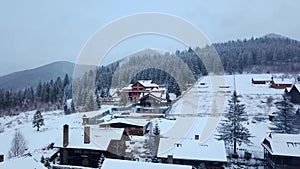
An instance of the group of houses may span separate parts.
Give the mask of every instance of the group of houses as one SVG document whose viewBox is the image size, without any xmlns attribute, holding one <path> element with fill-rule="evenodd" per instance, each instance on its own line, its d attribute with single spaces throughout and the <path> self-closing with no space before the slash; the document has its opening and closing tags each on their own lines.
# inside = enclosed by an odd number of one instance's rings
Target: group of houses
<svg viewBox="0 0 300 169">
<path fill-rule="evenodd" d="M 266 163 L 266 168 L 271 169 L 278 169 L 276 168 L 285 169 L 295 169 L 299 168 L 300 164 L 300 136 L 296 134 L 284 134 L 270 133 L 262 142 L 261 144 L 263 148 L 264 152 L 264 156 Z M 270 79 L 266 78 L 262 79 L 256 79 L 252 78 L 252 85 L 265 85 L 269 84 L 271 88 L 278 89 L 284 89 L 284 94 L 289 98 L 292 103 L 296 104 L 300 104 L 300 85 L 295 83 L 297 82 L 293 80 L 281 78 L 282 79 L 276 79 L 270 76 Z M 268 117 L 272 121 L 276 115 L 273 113 Z"/>
<path fill-rule="evenodd" d="M 280 78 L 275 78 L 272 76 L 267 76 L 269 77 L 265 77 L 260 79 L 256 78 L 252 78 L 252 84 L 257 85 L 265 85 L 269 84 L 270 87 L 276 89 L 283 89 L 287 88 L 292 87 L 295 82 L 294 81 L 290 79 Z"/>
<path fill-rule="evenodd" d="M 131 136 L 143 136 L 149 132 L 150 121 L 145 119 L 133 119 L 119 118 L 107 120 L 97 125 L 91 125 L 85 115 L 82 119 L 82 124 L 78 124 L 64 125 L 62 129 L 62 136 L 55 143 L 54 147 L 59 149 L 53 156 L 53 159 L 59 156 L 59 165 L 62 165 L 66 167 L 75 166 L 91 167 L 94 168 L 98 167 L 100 157 L 104 155 L 105 159 L 102 168 L 109 169 L 113 166 L 131 166 L 128 168 L 136 168 L 140 167 L 156 169 L 157 168 L 165 168 L 192 169 L 192 166 L 203 164 L 208 168 L 219 169 L 223 168 L 223 164 L 226 164 L 227 160 L 224 141 L 217 140 L 213 137 L 209 138 L 205 143 L 200 142 L 201 133 L 203 122 L 195 123 L 192 130 L 188 132 L 188 135 L 181 135 L 174 133 L 170 133 L 163 136 L 159 141 L 157 154 L 155 155 L 161 163 L 148 163 L 139 162 L 139 163 L 132 161 L 132 156 L 126 152 L 126 143 L 131 143 Z"/>
<path fill-rule="evenodd" d="M 198 120 L 188 133 L 180 134 L 180 132 L 175 132 L 165 133 L 159 140 L 157 147 L 157 154 L 154 156 L 162 163 L 149 163 L 132 161 L 132 155 L 126 151 L 128 143 L 131 143 L 132 136 L 144 136 L 151 131 L 151 121 L 147 118 L 124 118 L 124 116 L 102 120 L 97 124 L 90 125 L 88 117 L 83 115 L 82 124 L 69 126 L 68 124 L 64 125 L 62 130 L 62 135 L 54 145 L 59 150 L 52 156 L 59 157 L 60 165 L 67 166 L 79 166 L 97 168 L 99 164 L 99 160 L 103 155 L 105 158 L 101 169 L 124 168 L 152 168 L 150 169 L 163 168 L 191 169 L 197 166 L 203 165 L 209 169 L 222 169 L 227 163 L 227 155 L 224 141 L 215 139 L 214 137 L 207 138 L 205 142 L 201 142 L 200 140 L 204 122 L 199 118 L 195 118 Z M 266 166 L 272 169 L 279 168 L 285 168 L 296 169 L 300 164 L 300 140 L 299 135 L 275 134 L 272 133 L 265 138 L 261 144 L 264 151 L 264 157 L 266 162 Z M 130 101 L 138 103 L 141 106 L 165 105 L 165 91 L 156 84 L 151 81 L 137 81 L 137 82 L 122 89 Z M 298 85 L 286 83 L 280 83 L 272 78 L 270 81 L 252 79 L 252 84 L 264 84 L 271 83 L 270 87 L 282 88 L 284 87 L 291 97 L 299 93 Z M 292 100 L 294 103 L 298 100 Z"/>
<path fill-rule="evenodd" d="M 273 78 L 271 75 L 269 80 L 268 77 L 267 77 L 260 79 L 252 78 L 252 84 L 255 85 L 265 85 L 269 84 L 271 88 L 278 89 L 285 89 L 284 92 L 289 98 L 292 103 L 296 104 L 300 104 L 300 84 L 295 84 L 297 83 L 293 80 L 291 79 L 277 78 Z"/>
</svg>

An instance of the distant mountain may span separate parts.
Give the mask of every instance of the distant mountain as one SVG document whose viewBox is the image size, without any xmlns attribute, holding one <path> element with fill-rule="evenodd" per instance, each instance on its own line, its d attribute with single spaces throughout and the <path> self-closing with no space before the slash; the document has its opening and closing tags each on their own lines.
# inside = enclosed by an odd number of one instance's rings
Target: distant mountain
<svg viewBox="0 0 300 169">
<path fill-rule="evenodd" d="M 71 77 L 72 77 L 75 65 L 75 64 L 70 62 L 64 61 L 60 61 L 52 63 L 37 68 L 21 71 L 13 73 L 0 77 L 0 88 L 16 90 L 25 88 L 31 86 L 35 88 L 38 85 L 39 81 L 44 82 L 49 81 L 53 79 L 54 81 L 58 77 L 64 78 L 65 74 L 68 74 L 70 78 Z M 84 72 L 88 71 L 91 67 L 91 66 L 80 65 L 78 69 L 83 70 L 79 72 Z"/>
<path fill-rule="evenodd" d="M 273 33 L 270 33 L 263 36 L 264 37 L 278 39 L 287 39 L 287 37 L 277 34 Z"/>
</svg>

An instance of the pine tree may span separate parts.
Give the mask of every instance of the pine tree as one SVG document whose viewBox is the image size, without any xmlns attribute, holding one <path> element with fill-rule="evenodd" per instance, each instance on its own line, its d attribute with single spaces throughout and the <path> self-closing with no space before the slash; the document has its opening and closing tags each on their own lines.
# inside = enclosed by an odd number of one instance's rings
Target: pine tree
<svg viewBox="0 0 300 169">
<path fill-rule="evenodd" d="M 91 91 L 88 97 L 87 102 L 84 106 L 85 106 L 86 111 L 94 111 L 96 108 L 97 107 L 96 100 L 93 93 Z"/>
<path fill-rule="evenodd" d="M 42 115 L 40 111 L 37 111 L 34 115 L 32 125 L 33 123 L 33 127 L 37 127 L 37 131 L 39 131 L 40 127 L 44 125 L 44 120 Z"/>
<path fill-rule="evenodd" d="M 42 156 L 40 162 L 44 164 L 45 163 L 45 159 L 44 156 Z"/>
<path fill-rule="evenodd" d="M 152 135 L 150 137 L 150 145 L 151 151 L 153 155 L 156 155 L 158 150 L 158 146 L 160 141 L 160 132 L 161 132 L 159 127 L 158 122 L 155 122 L 155 125 L 152 131 Z"/>
<path fill-rule="evenodd" d="M 160 135 L 160 129 L 158 124 L 156 121 L 153 131 L 153 136 L 155 136 L 155 137 Z"/>
<path fill-rule="evenodd" d="M 236 154 L 237 146 L 237 142 L 240 146 L 243 143 L 249 145 L 251 144 L 250 138 L 252 137 L 251 134 L 248 129 L 244 126 L 243 127 L 243 123 L 247 122 L 248 120 L 245 110 L 244 111 L 245 107 L 244 104 L 241 104 L 239 99 L 236 93 L 236 91 L 235 90 L 232 96 L 230 101 L 229 99 L 229 109 L 225 116 L 226 119 L 222 120 L 220 127 L 218 127 L 218 131 L 219 133 L 217 136 L 219 141 L 220 140 L 224 140 L 226 144 L 227 143 L 229 144 L 233 144 L 234 148 L 234 154 Z"/>
<path fill-rule="evenodd" d="M 279 133 L 294 134 L 298 133 L 298 131 L 294 125 L 295 117 L 295 110 L 292 103 L 290 103 L 289 98 L 288 100 L 287 96 L 283 95 L 283 100 L 275 103 L 276 106 L 278 110 L 276 113 L 277 116 L 275 118 L 273 122 L 274 127 L 270 127 L 271 131 L 275 133 Z"/>
</svg>

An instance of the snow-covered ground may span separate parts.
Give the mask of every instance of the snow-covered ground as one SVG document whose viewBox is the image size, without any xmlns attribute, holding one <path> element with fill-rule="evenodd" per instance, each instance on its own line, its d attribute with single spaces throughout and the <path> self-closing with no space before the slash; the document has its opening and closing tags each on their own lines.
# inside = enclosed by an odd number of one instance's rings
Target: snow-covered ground
<svg viewBox="0 0 300 169">
<path fill-rule="evenodd" d="M 227 105 L 235 87 L 242 103 L 245 104 L 246 112 L 249 116 L 249 121 L 246 125 L 254 137 L 250 140 L 254 143 L 250 146 L 244 145 L 238 146 L 239 152 L 242 156 L 245 151 L 252 153 L 254 158 L 263 158 L 263 150 L 261 144 L 262 140 L 266 137 L 269 132 L 270 123 L 268 119 L 268 115 L 277 110 L 274 103 L 280 100 L 285 89 L 276 89 L 270 88 L 268 84 L 264 85 L 253 85 L 251 82 L 252 78 L 257 79 L 269 79 L 270 75 L 267 74 L 263 75 L 243 74 L 245 75 L 235 75 L 215 76 L 211 77 L 207 76 L 202 79 L 184 96 L 177 102 L 173 106 L 170 112 L 170 116 L 174 115 L 175 118 L 179 118 L 179 116 L 187 118 L 194 115 L 204 119 L 207 124 L 215 123 L 209 120 L 208 116 L 214 116 L 214 112 L 222 113 L 226 113 Z M 173 121 L 162 119 L 164 120 L 159 120 L 161 129 L 163 135 L 173 129 L 176 123 Z M 214 130 L 209 132 L 202 131 L 202 135 L 208 133 L 212 138 L 217 133 L 216 128 L 218 124 L 211 126 L 205 129 Z M 198 108 L 188 109 L 186 105 L 190 104 L 188 107 L 196 107 Z M 268 103 L 267 100 L 270 96 L 272 101 Z M 223 118 L 221 113 L 218 123 Z M 190 125 L 187 122 L 186 125 Z"/>
<path fill-rule="evenodd" d="M 11 142 L 14 134 L 16 130 L 20 130 L 25 138 L 27 143 L 28 150 L 33 156 L 31 161 L 33 165 L 35 161 L 40 161 L 42 156 L 49 157 L 56 152 L 52 150 L 42 150 L 46 147 L 60 138 L 61 131 L 64 124 L 69 124 L 71 129 L 72 126 L 77 126 L 82 123 L 82 118 L 83 114 L 85 114 L 90 117 L 98 115 L 107 110 L 111 108 L 111 106 L 104 106 L 98 111 L 88 112 L 84 113 L 79 113 L 68 115 L 64 115 L 62 111 L 43 112 L 42 114 L 45 122 L 45 126 L 42 126 L 39 132 L 34 128 L 32 126 L 32 121 L 35 111 L 29 112 L 21 113 L 17 116 L 8 117 L 10 116 L 0 118 L 0 122 L 4 127 L 4 133 L 0 133 L 0 141 L 1 139 L 0 148 L 0 154 L 4 154 L 5 158 L 3 163 L 0 163 L 0 169 L 7 169 L 7 163 L 11 163 L 14 159 L 8 161 L 8 152 L 11 146 Z M 19 161 L 23 163 L 24 160 L 15 159 L 16 163 Z M 27 164 L 30 160 L 25 160 Z"/>
<path fill-rule="evenodd" d="M 30 160 L 32 165 L 35 165 L 36 161 L 40 161 L 41 156 L 48 157 L 53 154 L 53 151 L 42 150 L 60 137 L 62 126 L 66 123 L 70 125 L 70 129 L 72 129 L 72 124 L 76 125 L 82 122 L 82 117 L 84 113 L 89 117 L 95 116 L 111 108 L 111 106 L 103 106 L 101 110 L 92 112 L 64 115 L 62 111 L 44 112 L 42 114 L 45 120 L 45 126 L 42 127 L 39 133 L 32 126 L 32 120 L 34 112 L 25 112 L 17 116 L 7 117 L 1 117 L 0 122 L 4 128 L 4 133 L 0 133 L 0 154 L 5 154 L 5 161 L 0 164 L 0 169 L 5 168 L 15 161 L 15 163 L 22 162 L 28 164 Z M 230 97 L 234 88 L 234 75 L 227 75 L 223 77 L 217 77 L 222 80 L 213 87 L 216 81 L 209 77 L 204 77 L 185 95 L 173 105 L 169 115 L 174 116 L 177 120 L 157 119 L 151 120 L 158 123 L 160 127 L 163 136 L 169 133 L 174 128 L 179 117 L 188 117 L 195 114 L 200 118 L 204 118 L 209 119 L 210 116 L 217 112 L 221 113 L 226 112 L 227 101 Z M 254 143 L 250 146 L 241 145 L 239 148 L 242 154 L 245 149 L 253 153 L 254 157 L 263 158 L 263 150 L 260 144 L 263 139 L 269 132 L 268 128 L 270 124 L 267 118 L 270 113 L 276 111 L 275 102 L 281 99 L 283 93 L 283 89 L 273 89 L 268 87 L 268 85 L 252 85 L 251 79 L 256 77 L 260 79 L 264 76 L 268 77 L 269 75 L 258 75 L 247 74 L 243 75 L 235 75 L 236 87 L 237 92 L 240 96 L 241 102 L 246 106 L 246 111 L 249 115 L 249 123 L 246 124 L 254 137 L 250 140 Z M 28 144 L 28 151 L 34 156 L 29 160 L 17 159 L 8 160 L 7 157 L 15 130 L 20 130 L 23 134 Z M 215 128 L 211 128 L 212 132 L 208 132 L 212 138 L 216 132 Z M 273 98 L 272 102 L 268 104 L 266 99 L 271 96 Z M 219 124 L 217 123 L 210 126 L 215 127 Z M 217 122 L 222 119 L 222 113 L 221 115 Z M 191 107 L 185 105 L 193 105 Z"/>
</svg>

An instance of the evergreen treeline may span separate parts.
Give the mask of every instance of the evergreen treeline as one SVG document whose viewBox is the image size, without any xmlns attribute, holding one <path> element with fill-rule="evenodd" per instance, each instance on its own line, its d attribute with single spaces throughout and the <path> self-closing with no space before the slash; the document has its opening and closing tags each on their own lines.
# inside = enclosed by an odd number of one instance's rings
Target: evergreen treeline
<svg viewBox="0 0 300 169">
<path fill-rule="evenodd" d="M 286 38 L 274 38 L 262 37 L 260 38 L 252 38 L 248 40 L 243 40 L 231 41 L 224 43 L 213 44 L 220 57 L 224 67 L 225 71 L 229 73 L 236 72 L 242 73 L 243 72 L 250 72 L 254 73 L 269 72 L 299 72 L 300 68 L 300 42 L 298 41 Z"/>
<path fill-rule="evenodd" d="M 221 60 L 225 72 L 230 73 L 237 73 L 250 72 L 255 73 L 266 72 L 295 72 L 300 70 L 300 42 L 291 39 L 262 37 L 260 38 L 252 38 L 248 40 L 243 40 L 231 41 L 224 43 L 218 43 L 202 48 L 197 47 L 194 49 L 190 48 L 186 50 L 180 51 L 178 50 L 174 52 L 174 56 L 167 53 L 165 55 L 157 56 L 146 55 L 133 57 L 126 60 L 121 64 L 118 62 L 104 67 L 104 66 L 98 68 L 96 76 L 96 91 L 101 97 L 105 97 L 109 96 L 109 90 L 111 86 L 116 87 L 123 87 L 137 80 L 146 79 L 151 79 L 156 83 L 161 85 L 163 84 L 167 86 L 170 92 L 180 94 L 178 80 L 175 81 L 176 78 L 171 76 L 168 72 L 160 70 L 152 65 L 150 64 L 156 64 L 160 66 L 169 68 L 170 72 L 175 71 L 182 74 L 182 68 L 179 67 L 178 63 L 173 61 L 174 59 L 169 60 L 167 56 L 176 57 L 182 60 L 193 74 L 193 79 L 197 79 L 202 75 L 207 75 L 208 73 L 204 65 L 199 56 L 206 58 L 212 58 L 211 55 L 218 54 Z M 182 79 L 185 83 L 189 83 L 191 79 Z M 180 75 L 184 77 L 188 75 Z"/>
<path fill-rule="evenodd" d="M 17 91 L 0 89 L 0 114 L 7 114 L 9 115 L 19 111 L 27 111 L 37 109 L 45 109 L 52 107 L 52 109 L 61 109 L 66 99 L 71 98 L 71 85 L 69 75 L 68 77 L 67 73 L 63 80 L 59 76 L 55 81 L 53 80 L 44 83 L 40 82 L 39 83 L 36 89 L 34 89 L 31 87 L 21 90 Z"/>
</svg>

